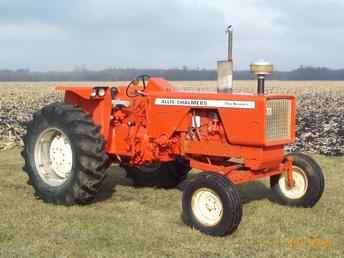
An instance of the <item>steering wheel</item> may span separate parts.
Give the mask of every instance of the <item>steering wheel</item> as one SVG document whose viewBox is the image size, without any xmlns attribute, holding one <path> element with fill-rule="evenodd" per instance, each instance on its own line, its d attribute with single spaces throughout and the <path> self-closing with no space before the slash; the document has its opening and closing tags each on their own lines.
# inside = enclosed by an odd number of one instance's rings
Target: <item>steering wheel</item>
<svg viewBox="0 0 344 258">
<path fill-rule="evenodd" d="M 126 89 L 126 94 L 129 98 L 130 97 L 142 96 L 142 92 L 144 92 L 146 88 L 146 83 L 150 78 L 151 76 L 147 74 L 143 74 L 138 76 L 133 80 L 129 83 Z M 133 93 L 135 94 L 131 94 L 129 90 L 131 86 L 135 85 L 139 85 L 138 84 L 141 79 L 142 83 L 142 90 L 137 90 Z"/>
</svg>

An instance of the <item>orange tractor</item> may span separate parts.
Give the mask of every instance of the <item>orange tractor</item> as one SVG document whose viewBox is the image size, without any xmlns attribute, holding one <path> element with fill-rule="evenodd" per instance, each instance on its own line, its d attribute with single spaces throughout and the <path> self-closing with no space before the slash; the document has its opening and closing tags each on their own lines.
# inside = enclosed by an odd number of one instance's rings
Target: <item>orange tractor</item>
<svg viewBox="0 0 344 258">
<path fill-rule="evenodd" d="M 29 177 L 29 182 L 43 201 L 50 203 L 70 205 L 87 203 L 93 200 L 105 176 L 107 168 L 112 164 L 117 164 L 125 169 L 136 186 L 153 186 L 167 188 L 175 187 L 186 178 L 189 171 L 195 169 L 202 171 L 189 182 L 185 187 L 182 199 L 183 219 L 185 223 L 207 234 L 221 236 L 234 232 L 239 225 L 242 215 L 242 205 L 236 185 L 251 181 L 269 177 L 275 197 L 282 204 L 301 207 L 312 207 L 320 198 L 324 189 L 324 179 L 322 171 L 318 164 L 310 157 L 300 153 L 285 154 L 284 146 L 294 142 L 296 125 L 296 101 L 294 96 L 280 95 L 268 95 L 264 93 L 264 76 L 272 72 L 272 64 L 260 62 L 251 65 L 251 69 L 258 77 L 258 94 L 235 94 L 231 92 L 232 74 L 232 31 L 229 27 L 229 49 L 228 60 L 218 62 L 218 92 L 179 92 L 165 80 L 144 75 L 138 77 L 127 85 L 116 87 L 95 87 L 91 86 L 69 87 L 60 87 L 56 89 L 65 91 L 64 103 L 51 104 L 34 114 L 33 119 L 27 126 L 27 133 L 24 138 L 23 156 L 25 160 L 24 169 Z"/>
</svg>

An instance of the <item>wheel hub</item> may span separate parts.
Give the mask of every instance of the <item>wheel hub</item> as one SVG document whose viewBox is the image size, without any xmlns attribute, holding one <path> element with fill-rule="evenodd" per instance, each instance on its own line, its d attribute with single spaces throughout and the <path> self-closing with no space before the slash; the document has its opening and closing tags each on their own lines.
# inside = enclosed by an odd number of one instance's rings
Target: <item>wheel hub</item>
<svg viewBox="0 0 344 258">
<path fill-rule="evenodd" d="M 288 178 L 286 173 L 281 176 L 279 180 L 279 185 L 282 192 L 285 196 L 291 199 L 298 199 L 305 195 L 306 192 L 308 188 L 308 181 L 307 177 L 305 173 L 301 168 L 294 166 L 293 167 L 293 177 L 294 185 L 290 187 L 289 185 L 288 187 Z"/>
<path fill-rule="evenodd" d="M 53 169 L 57 176 L 61 178 L 66 178 L 66 177 L 71 170 L 72 168 L 72 150 L 68 139 L 63 135 L 61 135 L 57 134 L 53 139 L 50 145 L 49 157 L 51 164 L 52 169 Z"/>
<path fill-rule="evenodd" d="M 35 164 L 39 175 L 43 181 L 51 186 L 58 186 L 64 183 L 68 179 L 73 167 L 73 153 L 70 141 L 66 134 L 59 129 L 55 128 L 48 128 L 41 133 L 38 138 L 35 147 Z"/>
<path fill-rule="evenodd" d="M 193 213 L 198 221 L 203 224 L 208 226 L 212 226 L 217 224 L 221 220 L 223 213 L 223 207 L 222 202 L 220 198 L 213 190 L 206 188 L 201 188 L 194 193 L 192 197 L 192 209 Z"/>
</svg>

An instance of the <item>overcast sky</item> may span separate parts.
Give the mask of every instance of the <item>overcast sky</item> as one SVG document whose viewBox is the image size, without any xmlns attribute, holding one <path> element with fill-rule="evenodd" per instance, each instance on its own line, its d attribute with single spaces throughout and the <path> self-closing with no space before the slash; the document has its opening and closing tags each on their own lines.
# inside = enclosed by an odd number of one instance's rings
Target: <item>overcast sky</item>
<svg viewBox="0 0 344 258">
<path fill-rule="evenodd" d="M 233 24 L 235 29 L 234 54 L 236 69 L 246 69 L 251 61 L 263 58 L 272 62 L 278 70 L 287 70 L 296 68 L 301 65 L 322 66 L 337 68 L 344 68 L 344 0 L 164 0 L 58 0 L 54 1 L 42 0 L 0 0 L 0 69 L 28 68 L 32 70 L 67 70 L 83 65 L 90 69 L 100 69 L 112 67 L 137 68 L 170 68 L 186 66 L 212 69 L 216 67 L 216 60 L 226 58 L 226 44 L 225 27 L 229 24 Z"/>
</svg>

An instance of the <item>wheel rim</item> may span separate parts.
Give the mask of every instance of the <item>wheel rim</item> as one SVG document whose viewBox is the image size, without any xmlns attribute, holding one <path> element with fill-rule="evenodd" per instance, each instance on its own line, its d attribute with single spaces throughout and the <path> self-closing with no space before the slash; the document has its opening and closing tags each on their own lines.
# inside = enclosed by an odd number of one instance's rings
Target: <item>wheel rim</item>
<svg viewBox="0 0 344 258">
<path fill-rule="evenodd" d="M 308 181 L 307 176 L 303 169 L 299 168 L 300 167 L 293 166 L 293 179 L 295 183 L 294 186 L 290 187 L 288 185 L 288 178 L 287 173 L 283 174 L 279 179 L 279 188 L 280 186 L 281 191 L 287 198 L 294 199 L 298 199 L 304 196 L 308 188 Z"/>
<path fill-rule="evenodd" d="M 213 226 L 217 224 L 221 221 L 223 214 L 223 207 L 222 202 L 220 198 L 213 190 L 206 188 L 201 188 L 193 193 L 192 200 L 192 211 L 197 220 L 202 224 L 208 226 Z"/>
<path fill-rule="evenodd" d="M 44 182 L 51 186 L 59 186 L 67 181 L 71 173 L 73 165 L 73 153 L 70 141 L 64 132 L 59 129 L 55 128 L 48 128 L 42 132 L 39 136 L 35 145 L 34 158 L 36 167 L 39 175 Z"/>
</svg>

